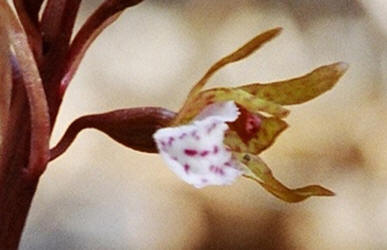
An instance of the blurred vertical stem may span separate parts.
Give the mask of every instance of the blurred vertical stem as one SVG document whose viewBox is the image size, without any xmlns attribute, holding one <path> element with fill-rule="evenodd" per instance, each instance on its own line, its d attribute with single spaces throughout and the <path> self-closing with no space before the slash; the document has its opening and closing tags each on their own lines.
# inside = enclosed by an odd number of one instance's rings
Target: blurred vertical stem
<svg viewBox="0 0 387 250">
<path fill-rule="evenodd" d="M 31 43 L 16 17 L 6 2 L 0 2 L 0 28 L 7 44 L 3 44 L 3 62 L 1 68 L 7 62 L 11 65 L 9 74 L 13 77 L 8 80 L 12 82 L 12 93 L 9 94 L 10 102 L 7 108 L 7 116 L 3 120 L 2 139 L 0 155 L 0 249 L 17 249 L 30 206 L 38 183 L 39 178 L 45 169 L 49 158 L 48 144 L 50 131 L 48 109 L 42 83 L 33 53 Z M 9 85 L 3 80 L 0 91 L 4 91 L 4 86 Z"/>
<path fill-rule="evenodd" d="M 1 148 L 0 169 L 0 241 L 0 249 L 17 249 L 30 206 L 35 193 L 39 178 L 31 178 L 27 170 L 29 164 L 31 123 L 29 117 L 29 109 L 27 97 L 24 86 L 22 77 L 18 76 L 20 74 L 14 66 L 13 70 L 14 82 L 14 87 L 10 111 L 12 115 L 8 121 L 7 128 L 7 132 L 2 139 L 2 145 L 6 145 Z M 44 169 L 47 163 L 40 163 L 39 168 Z"/>
</svg>

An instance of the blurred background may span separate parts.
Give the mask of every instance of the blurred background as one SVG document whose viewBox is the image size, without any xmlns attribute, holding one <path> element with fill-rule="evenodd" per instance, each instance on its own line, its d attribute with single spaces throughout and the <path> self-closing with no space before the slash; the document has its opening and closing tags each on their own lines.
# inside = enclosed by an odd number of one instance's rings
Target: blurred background
<svg viewBox="0 0 387 250">
<path fill-rule="evenodd" d="M 189 90 L 213 62 L 236 49 L 259 33 L 277 26 L 285 28 L 282 34 L 246 60 L 226 67 L 211 79 L 209 86 L 233 86 L 255 82 L 272 82 L 302 75 L 321 65 L 343 60 L 350 64 L 350 69 L 333 90 L 307 104 L 289 107 L 292 111 L 287 120 L 290 126 L 262 156 L 278 178 L 292 188 L 317 183 L 334 190 L 338 195 L 331 198 L 312 198 L 297 204 L 288 204 L 274 198 L 253 182 L 242 178 L 232 186 L 196 189 L 177 178 L 167 167 L 159 156 L 135 152 L 116 143 L 103 134 L 92 130 L 83 131 L 65 155 L 52 162 L 41 180 L 26 227 L 20 249 L 312 249 L 387 249 L 387 124 L 386 101 L 387 85 L 387 3 L 383 0 L 306 0 L 302 1 L 282 0 L 150 0 L 129 9 L 97 39 L 90 49 L 65 97 L 52 141 L 54 145 L 71 122 L 81 115 L 103 112 L 118 108 L 142 106 L 162 106 L 176 111 L 183 102 Z M 85 1 L 76 27 L 80 26 L 101 1 Z"/>
</svg>

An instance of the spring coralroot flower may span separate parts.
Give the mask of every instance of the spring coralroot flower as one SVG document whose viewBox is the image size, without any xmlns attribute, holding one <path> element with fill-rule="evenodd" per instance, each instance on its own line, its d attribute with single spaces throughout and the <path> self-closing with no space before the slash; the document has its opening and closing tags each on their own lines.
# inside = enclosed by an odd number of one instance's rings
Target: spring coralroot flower
<svg viewBox="0 0 387 250">
<path fill-rule="evenodd" d="M 211 185 L 222 185 L 231 184 L 237 177 L 242 176 L 253 180 L 276 197 L 288 202 L 296 202 L 301 201 L 311 196 L 330 196 L 334 193 L 318 185 L 313 185 L 295 189 L 291 189 L 280 183 L 272 174 L 270 169 L 258 156 L 262 151 L 271 146 L 278 135 L 287 128 L 287 123 L 283 119 L 290 112 L 281 105 L 290 105 L 303 103 L 312 99 L 331 89 L 347 69 L 347 65 L 341 62 L 320 67 L 303 76 L 288 80 L 265 84 L 255 83 L 232 88 L 217 88 L 202 90 L 207 81 L 217 70 L 230 63 L 238 61 L 248 56 L 264 44 L 280 33 L 281 29 L 277 28 L 258 35 L 239 49 L 215 63 L 191 90 L 182 108 L 176 113 L 162 108 L 154 107 L 137 108 L 117 110 L 105 113 L 83 116 L 73 122 L 57 145 L 50 150 L 50 160 L 54 159 L 63 153 L 69 146 L 80 131 L 86 128 L 93 128 L 103 132 L 121 144 L 136 150 L 153 153 L 159 152 L 166 162 L 170 169 L 185 181 L 199 188 Z"/>
<path fill-rule="evenodd" d="M 348 65 L 341 62 L 321 67 L 304 76 L 285 81 L 265 84 L 256 83 L 233 88 L 215 88 L 201 91 L 205 84 L 216 71 L 227 64 L 240 60 L 248 56 L 266 42 L 278 35 L 281 29 L 277 28 L 263 33 L 253 39 L 233 53 L 225 57 L 213 65 L 199 82 L 191 90 L 185 103 L 168 127 L 159 129 L 153 136 L 156 142 L 159 152 L 166 162 L 171 170 L 186 182 L 199 188 L 211 185 L 224 185 L 232 183 L 236 178 L 242 175 L 257 182 L 269 192 L 281 199 L 290 202 L 296 202 L 301 201 L 311 196 L 330 196 L 334 193 L 318 185 L 313 185 L 295 189 L 288 188 L 275 179 L 267 165 L 259 158 L 258 154 L 271 145 L 275 139 L 287 126 L 286 122 L 281 119 L 288 115 L 289 111 L 281 106 L 303 103 L 318 96 L 333 87 L 346 70 Z"/>
</svg>

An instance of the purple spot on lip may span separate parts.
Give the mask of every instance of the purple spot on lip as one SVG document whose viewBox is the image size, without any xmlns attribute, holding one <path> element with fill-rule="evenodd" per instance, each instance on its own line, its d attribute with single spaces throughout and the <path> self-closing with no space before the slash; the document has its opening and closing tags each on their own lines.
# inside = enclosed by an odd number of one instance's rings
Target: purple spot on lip
<svg viewBox="0 0 387 250">
<path fill-rule="evenodd" d="M 209 169 L 210 171 L 216 174 L 223 175 L 224 175 L 224 170 L 222 168 L 212 165 L 211 165 Z"/>
<path fill-rule="evenodd" d="M 209 154 L 210 152 L 207 150 L 203 150 L 205 151 L 200 152 L 200 156 L 204 156 L 203 157 Z"/>
<path fill-rule="evenodd" d="M 179 137 L 179 139 L 182 139 L 187 136 L 187 133 L 182 133 Z"/>
<path fill-rule="evenodd" d="M 184 153 L 188 156 L 194 156 L 199 153 L 197 152 L 199 151 L 192 149 L 184 149 Z"/>
<path fill-rule="evenodd" d="M 175 139 L 173 137 L 169 137 L 168 143 L 168 147 L 169 145 L 170 147 Z"/>
<path fill-rule="evenodd" d="M 164 152 L 167 151 L 167 146 L 165 142 L 161 140 L 159 141 L 161 145 L 160 150 Z"/>
<path fill-rule="evenodd" d="M 213 153 L 216 154 L 218 153 L 219 149 L 217 145 L 215 145 L 213 149 Z"/>
<path fill-rule="evenodd" d="M 228 161 L 224 163 L 224 166 L 228 166 L 228 167 L 232 166 L 231 161 Z"/>
<path fill-rule="evenodd" d="M 199 132 L 195 130 L 191 132 L 191 136 L 195 139 L 198 140 L 200 140 L 200 137 L 196 134 Z"/>
<path fill-rule="evenodd" d="M 203 183 L 207 183 L 209 181 L 205 178 L 202 178 L 201 181 Z"/>
<path fill-rule="evenodd" d="M 210 127 L 207 129 L 207 133 L 210 134 L 212 131 L 213 130 L 216 128 L 217 124 L 216 123 L 212 123 Z"/>
<path fill-rule="evenodd" d="M 184 167 L 185 172 L 188 174 L 190 167 L 188 164 L 185 164 Z"/>
</svg>

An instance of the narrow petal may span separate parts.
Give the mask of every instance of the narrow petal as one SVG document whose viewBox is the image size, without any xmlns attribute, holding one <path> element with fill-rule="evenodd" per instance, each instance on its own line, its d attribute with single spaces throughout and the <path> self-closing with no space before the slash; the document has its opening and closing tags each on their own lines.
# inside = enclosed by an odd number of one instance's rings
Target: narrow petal
<svg viewBox="0 0 387 250">
<path fill-rule="evenodd" d="M 275 28 L 264 32 L 258 35 L 242 46 L 242 47 L 221 59 L 213 65 L 211 67 L 202 78 L 195 85 L 190 92 L 187 100 L 199 93 L 204 86 L 212 75 L 220 69 L 230 63 L 236 62 L 245 58 L 249 56 L 267 42 L 271 40 L 281 33 L 282 28 Z"/>
<path fill-rule="evenodd" d="M 274 177 L 271 171 L 267 165 L 257 156 L 249 154 L 236 154 L 238 158 L 250 171 L 244 174 L 244 176 L 257 182 L 258 183 L 269 192 L 278 198 L 284 201 L 289 202 L 299 202 L 304 200 L 312 196 L 332 196 L 335 194 L 333 192 L 323 187 L 317 185 L 313 185 L 307 186 L 301 188 L 293 189 L 288 188 L 276 179 Z"/>
<path fill-rule="evenodd" d="M 186 182 L 199 188 L 211 185 L 225 185 L 230 184 L 243 173 L 239 166 L 238 162 L 234 159 L 230 151 L 223 145 L 224 134 L 228 127 L 225 121 L 232 121 L 236 119 L 238 115 L 237 107 L 232 101 L 225 103 L 218 103 L 208 106 L 198 117 L 192 124 L 176 127 L 165 128 L 159 130 L 154 134 L 154 138 L 161 154 L 171 170 Z"/>
<path fill-rule="evenodd" d="M 176 118 L 173 123 L 174 125 L 183 124 L 189 122 L 205 107 L 213 103 L 218 102 L 233 101 L 251 112 L 256 112 L 261 111 L 272 115 L 278 117 L 285 117 L 288 115 L 289 111 L 280 105 L 276 103 L 257 97 L 243 90 L 235 88 L 234 89 L 220 88 L 214 88 L 202 92 L 195 98 L 191 99 L 185 103 L 183 107 L 179 112 Z"/>
<path fill-rule="evenodd" d="M 259 83 L 242 86 L 238 88 L 247 92 L 257 97 L 283 105 L 289 105 L 302 103 L 310 100 L 322 94 L 332 88 L 348 68 L 348 64 L 341 62 L 328 65 L 322 66 L 303 76 L 288 80 L 265 84 L 259 84 Z"/>
</svg>

